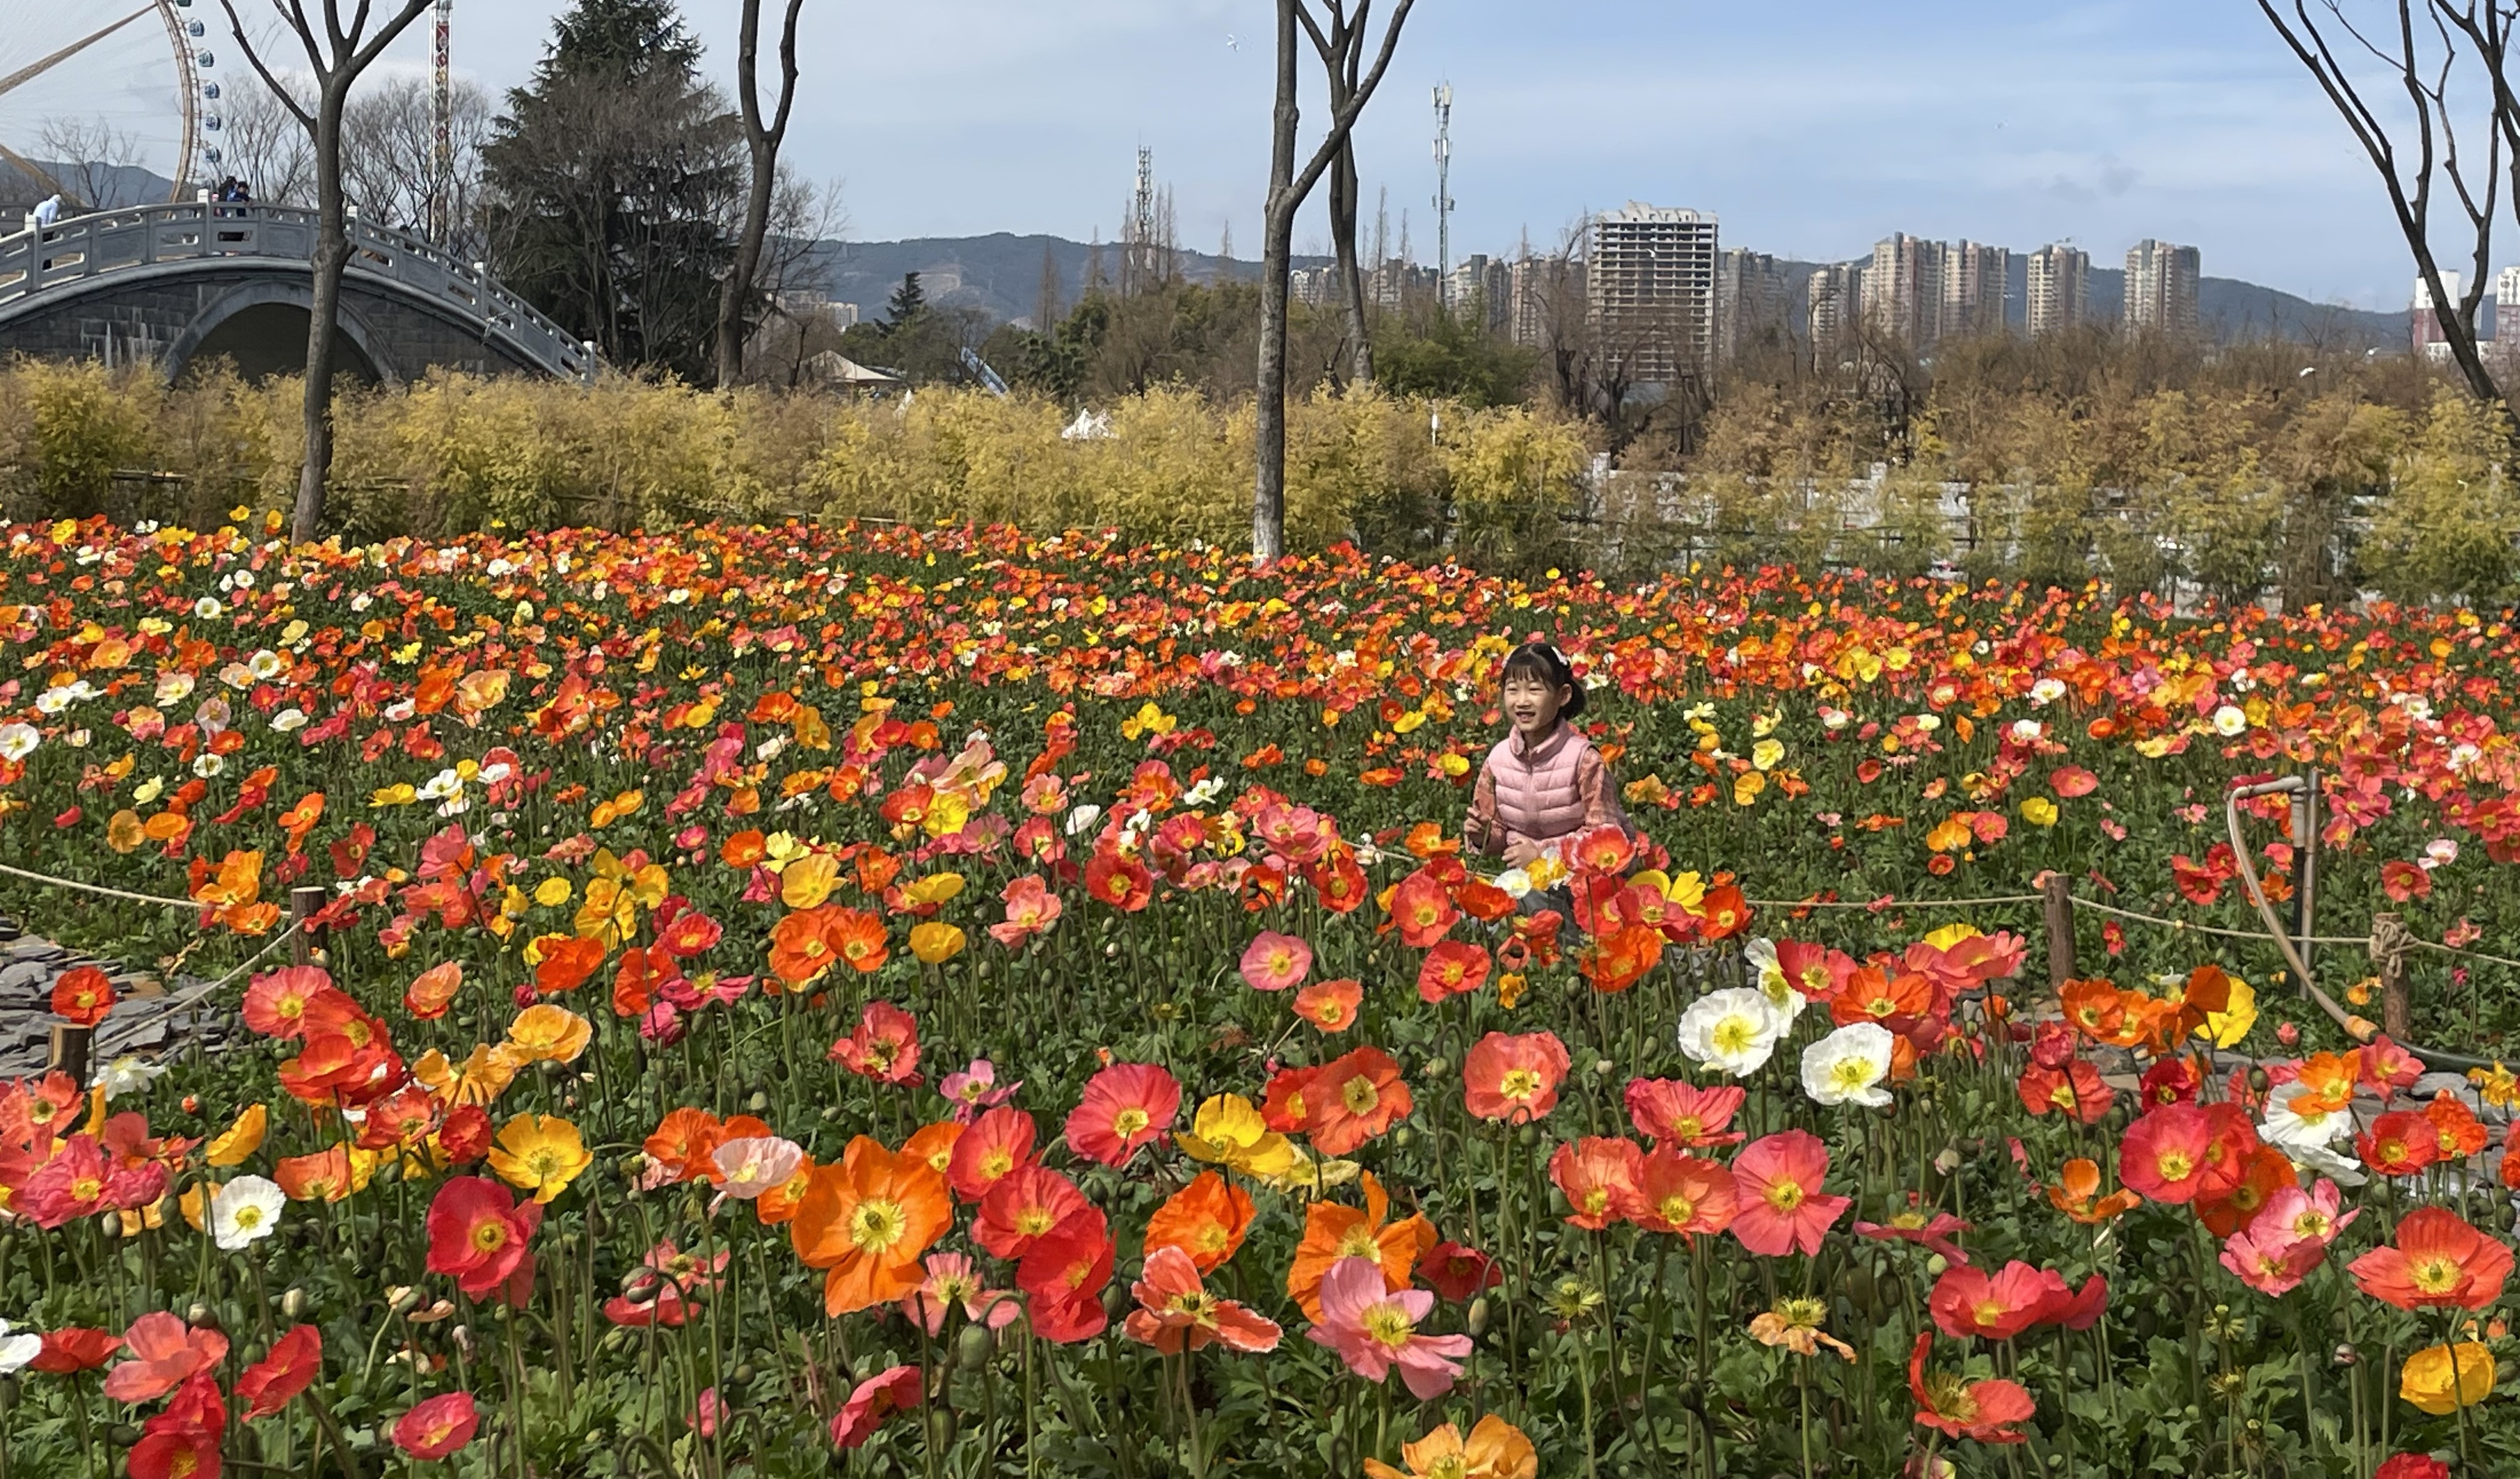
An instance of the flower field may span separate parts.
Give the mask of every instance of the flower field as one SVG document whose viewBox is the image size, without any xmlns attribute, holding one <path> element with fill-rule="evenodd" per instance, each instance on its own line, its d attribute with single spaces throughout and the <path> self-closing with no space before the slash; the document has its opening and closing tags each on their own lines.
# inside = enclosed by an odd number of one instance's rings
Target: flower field
<svg viewBox="0 0 2520 1479">
<path fill-rule="evenodd" d="M 2413 1044 L 2494 1060 L 2515 1020 L 2520 905 L 2520 663 L 2509 618 L 2461 610 L 2177 613 L 2146 599 L 1776 572 L 1528 585 L 1336 553 L 1257 571 L 1232 555 L 964 528 L 702 527 L 647 537 L 566 532 L 293 550 L 259 523 L 203 534 L 85 522 L 7 529 L 0 629 L 0 904 L 65 945 L 225 983 L 226 1046 L 0 1085 L 0 1475 L 2484 1475 L 2520 1469 L 2509 1332 L 2511 1073 L 2440 1074 L 2378 1033 L 2364 951 L 2329 942 L 2313 959 L 2352 1032 L 2300 996 L 2242 892 L 2252 872 L 2281 909 L 2306 870 L 2282 795 L 2247 803 L 2248 858 L 2224 839 L 2233 784 L 2319 772 L 2316 933 L 2360 940 L 2386 911 L 2412 936 Z M 1460 836 L 1507 652 L 1537 637 L 1573 658 L 1629 817 L 1523 869 L 1463 854 Z M 50 999 L 69 1024 L 151 1008 L 80 968 Z M 2054 983 L 2039 896 L 2048 875 L 2072 882 L 2074 970 Z"/>
</svg>

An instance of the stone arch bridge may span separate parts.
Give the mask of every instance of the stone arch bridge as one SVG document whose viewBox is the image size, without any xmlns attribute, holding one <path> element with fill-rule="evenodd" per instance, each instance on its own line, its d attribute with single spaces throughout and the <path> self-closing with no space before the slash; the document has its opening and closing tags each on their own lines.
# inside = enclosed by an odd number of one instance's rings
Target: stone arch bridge
<svg viewBox="0 0 2520 1479">
<path fill-rule="evenodd" d="M 202 202 L 134 207 L 80 216 L 0 238 L 0 354 L 156 364 L 170 381 L 194 363 L 224 356 L 248 377 L 303 371 L 311 293 L 310 260 L 318 223 L 315 212 L 294 207 Z M 432 368 L 589 380 L 599 364 L 593 350 L 485 275 L 411 235 L 352 220 L 335 360 L 340 370 L 391 386 Z"/>
</svg>

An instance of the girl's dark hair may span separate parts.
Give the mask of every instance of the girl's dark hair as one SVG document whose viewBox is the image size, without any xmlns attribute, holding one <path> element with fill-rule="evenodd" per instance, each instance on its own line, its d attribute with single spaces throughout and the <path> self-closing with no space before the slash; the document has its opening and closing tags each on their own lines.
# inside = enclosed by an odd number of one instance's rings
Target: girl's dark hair
<svg viewBox="0 0 2520 1479">
<path fill-rule="evenodd" d="M 1560 718 L 1572 720 L 1584 712 L 1587 695 L 1564 655 L 1548 643 L 1533 642 L 1518 648 L 1508 656 L 1500 674 L 1499 685 L 1518 675 L 1529 677 L 1552 689 L 1567 689 L 1571 695 L 1560 711 Z"/>
</svg>

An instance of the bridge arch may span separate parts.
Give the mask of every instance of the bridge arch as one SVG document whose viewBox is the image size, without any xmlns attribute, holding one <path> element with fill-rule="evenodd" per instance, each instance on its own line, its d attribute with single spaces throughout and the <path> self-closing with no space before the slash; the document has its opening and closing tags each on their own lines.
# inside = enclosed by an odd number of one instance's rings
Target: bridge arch
<svg viewBox="0 0 2520 1479">
<path fill-rule="evenodd" d="M 238 283 L 210 300 L 159 354 L 160 369 L 168 381 L 178 380 L 195 361 L 226 355 L 248 379 L 303 370 L 312 296 L 310 284 L 274 276 Z M 337 371 L 391 387 L 402 381 L 393 358 L 363 313 L 346 301 L 339 306 L 335 352 Z"/>
<path fill-rule="evenodd" d="M 94 213 L 0 237 L 0 349 L 48 357 L 158 362 L 171 376 L 205 353 L 227 352 L 271 369 L 301 368 L 317 218 L 304 208 L 205 201 Z M 348 225 L 351 253 L 341 284 L 343 363 L 388 384 L 408 381 L 429 368 L 536 374 L 583 381 L 599 368 L 592 350 L 472 264 L 456 260 L 428 242 L 352 218 Z M 297 353 L 280 351 L 293 318 Z"/>
</svg>

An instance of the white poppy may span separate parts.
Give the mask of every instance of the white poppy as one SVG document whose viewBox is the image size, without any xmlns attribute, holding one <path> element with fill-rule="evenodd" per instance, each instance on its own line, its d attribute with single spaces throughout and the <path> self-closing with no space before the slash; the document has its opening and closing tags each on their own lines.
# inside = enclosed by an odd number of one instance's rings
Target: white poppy
<svg viewBox="0 0 2520 1479">
<path fill-rule="evenodd" d="M 133 1054 L 124 1054 L 113 1059 L 98 1070 L 91 1086 L 102 1088 L 110 1100 L 144 1088 L 167 1070 L 165 1065 L 150 1063 Z"/>
<path fill-rule="evenodd" d="M 235 1251 L 275 1233 L 287 1197 L 277 1184 L 259 1176 L 246 1175 L 228 1183 L 212 1198 L 210 1216 L 214 1244 L 222 1250 Z"/>
<path fill-rule="evenodd" d="M 197 685 L 193 675 L 181 672 L 166 672 L 159 677 L 155 688 L 155 701 L 161 706 L 173 706 L 191 695 Z"/>
<path fill-rule="evenodd" d="M 1801 1078 L 1807 1094 L 1822 1106 L 1851 1103 L 1877 1108 L 1891 1102 L 1891 1094 L 1882 1085 L 1890 1073 L 1895 1039 L 1887 1029 L 1875 1022 L 1858 1022 L 1842 1027 L 1807 1047 L 1801 1058 Z"/>
<path fill-rule="evenodd" d="M 2249 724 L 2246 714 L 2237 706 L 2225 704 L 2218 707 L 2212 717 L 2212 726 L 2217 733 L 2226 738 L 2235 738 L 2247 731 Z"/>
<path fill-rule="evenodd" d="M 1785 1026 L 1765 993 L 1753 988 L 1731 988 L 1710 993 L 1685 1009 L 1677 1026 L 1680 1051 L 1693 1062 L 1712 1065 L 1735 1077 L 1744 1077 L 1766 1064 Z"/>
<path fill-rule="evenodd" d="M 42 1336 L 30 1332 L 12 1333 L 12 1325 L 5 1320 L 0 1320 L 0 1375 L 11 1374 L 26 1367 L 42 1352 Z"/>
<path fill-rule="evenodd" d="M 21 722 L 0 724 L 0 759 L 13 763 L 22 761 L 35 750 L 40 742 L 40 733 L 31 726 Z"/>
<path fill-rule="evenodd" d="M 1803 995 L 1793 987 L 1781 965 L 1775 944 L 1767 938 L 1754 938 L 1744 948 L 1744 961 L 1753 972 L 1756 986 L 1786 1028 L 1790 1028 L 1806 1004 Z"/>
<path fill-rule="evenodd" d="M 2295 1107 L 2299 1100 L 2312 1094 L 2311 1086 L 2297 1080 L 2276 1087 L 2270 1096 L 2264 1122 L 2259 1129 L 2262 1139 L 2298 1158 L 2302 1150 L 2321 1148 L 2352 1134 L 2356 1125 L 2349 1107 L 2302 1112 Z"/>
<path fill-rule="evenodd" d="M 1064 834 L 1071 837 L 1078 836 L 1093 828 L 1102 815 L 1102 807 L 1092 803 L 1086 803 L 1074 808 L 1065 819 L 1063 826 Z"/>
</svg>

